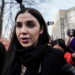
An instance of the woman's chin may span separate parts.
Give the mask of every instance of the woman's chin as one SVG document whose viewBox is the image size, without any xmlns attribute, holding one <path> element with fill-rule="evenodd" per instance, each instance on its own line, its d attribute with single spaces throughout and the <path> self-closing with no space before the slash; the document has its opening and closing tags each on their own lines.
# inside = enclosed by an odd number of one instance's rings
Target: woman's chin
<svg viewBox="0 0 75 75">
<path fill-rule="evenodd" d="M 21 43 L 22 46 L 26 48 L 31 47 L 33 45 L 31 44 L 25 44 Z"/>
</svg>

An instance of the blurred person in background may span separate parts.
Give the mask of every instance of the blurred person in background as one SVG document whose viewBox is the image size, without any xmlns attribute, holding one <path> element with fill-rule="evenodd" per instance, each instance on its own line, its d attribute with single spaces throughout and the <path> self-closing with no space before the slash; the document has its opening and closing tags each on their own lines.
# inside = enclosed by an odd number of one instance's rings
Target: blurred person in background
<svg viewBox="0 0 75 75">
<path fill-rule="evenodd" d="M 67 34 L 68 36 L 65 41 L 66 45 L 72 50 L 73 53 L 75 50 L 75 29 L 68 29 Z"/>
<path fill-rule="evenodd" d="M 72 54 L 68 53 L 64 56 L 67 57 L 68 54 L 71 58 L 72 56 L 72 59 L 74 62 L 71 63 L 75 65 L 75 33 L 75 29 L 68 29 L 67 32 L 67 36 L 68 36 L 65 41 L 66 46 L 70 48 L 71 53 Z"/>
<path fill-rule="evenodd" d="M 53 48 L 57 48 L 63 51 L 66 51 L 66 47 L 65 42 L 63 39 L 59 38 L 60 39 L 53 40 L 51 43 L 51 44 Z"/>
<path fill-rule="evenodd" d="M 75 65 L 75 56 L 74 58 L 75 53 L 71 51 L 71 49 L 67 46 L 66 45 L 64 40 L 60 38 L 61 39 L 58 39 L 54 40 L 51 44 L 53 48 L 58 48 L 58 49 L 63 51 L 64 53 L 64 57 L 67 63 Z"/>
</svg>

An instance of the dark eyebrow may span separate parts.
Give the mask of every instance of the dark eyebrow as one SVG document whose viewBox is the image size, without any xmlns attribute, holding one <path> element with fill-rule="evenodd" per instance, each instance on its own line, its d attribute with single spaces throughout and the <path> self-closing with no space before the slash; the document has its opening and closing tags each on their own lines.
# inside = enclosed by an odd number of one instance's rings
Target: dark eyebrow
<svg viewBox="0 0 75 75">
<path fill-rule="evenodd" d="M 31 23 L 35 24 L 37 23 L 33 20 L 29 20 L 31 21 L 27 21 L 26 23 Z"/>
<path fill-rule="evenodd" d="M 26 21 L 29 22 L 36 22 L 33 20 L 29 20 L 31 21 Z"/>
<path fill-rule="evenodd" d="M 20 24 L 22 23 L 20 22 L 15 22 L 15 25 Z"/>
</svg>

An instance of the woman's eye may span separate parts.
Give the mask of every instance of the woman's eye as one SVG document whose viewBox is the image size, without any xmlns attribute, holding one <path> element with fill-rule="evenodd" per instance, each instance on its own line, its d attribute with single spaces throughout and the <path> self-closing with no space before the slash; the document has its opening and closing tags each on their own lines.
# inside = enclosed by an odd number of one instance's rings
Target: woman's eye
<svg viewBox="0 0 75 75">
<path fill-rule="evenodd" d="M 20 23 L 16 23 L 16 27 L 21 28 L 22 26 L 22 24 Z"/>
<path fill-rule="evenodd" d="M 35 23 L 31 21 L 28 21 L 26 25 L 31 28 L 35 26 Z"/>
</svg>

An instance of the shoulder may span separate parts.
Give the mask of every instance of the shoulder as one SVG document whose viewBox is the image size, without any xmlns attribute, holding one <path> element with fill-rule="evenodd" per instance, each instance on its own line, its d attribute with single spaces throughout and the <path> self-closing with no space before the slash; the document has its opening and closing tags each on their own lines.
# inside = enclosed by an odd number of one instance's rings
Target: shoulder
<svg viewBox="0 0 75 75">
<path fill-rule="evenodd" d="M 57 55 L 63 55 L 64 53 L 64 52 L 58 49 L 54 48 L 50 47 L 52 46 L 47 46 L 46 49 L 47 53 L 51 53 Z"/>
<path fill-rule="evenodd" d="M 75 40 L 75 37 L 71 37 L 70 41 L 71 41 Z"/>
<path fill-rule="evenodd" d="M 52 62 L 56 60 L 56 62 L 58 62 L 65 63 L 64 54 L 64 52 L 58 49 L 53 48 L 51 47 L 47 47 L 47 49 L 45 53 L 45 60 L 49 60 L 50 63 L 52 59 Z"/>
<path fill-rule="evenodd" d="M 60 72 L 60 70 L 65 63 L 66 65 L 66 62 L 64 58 L 64 54 L 63 51 L 62 51 L 58 49 L 52 48 L 48 46 L 46 52 L 45 53 L 45 57 L 44 55 L 43 61 L 44 65 L 47 64 L 46 67 L 48 65 L 49 68 L 51 68 L 51 70 L 54 69 L 59 70 Z M 52 67 L 52 65 L 53 65 L 53 66 Z M 59 66 L 59 67 L 58 68 L 58 66 Z"/>
</svg>

